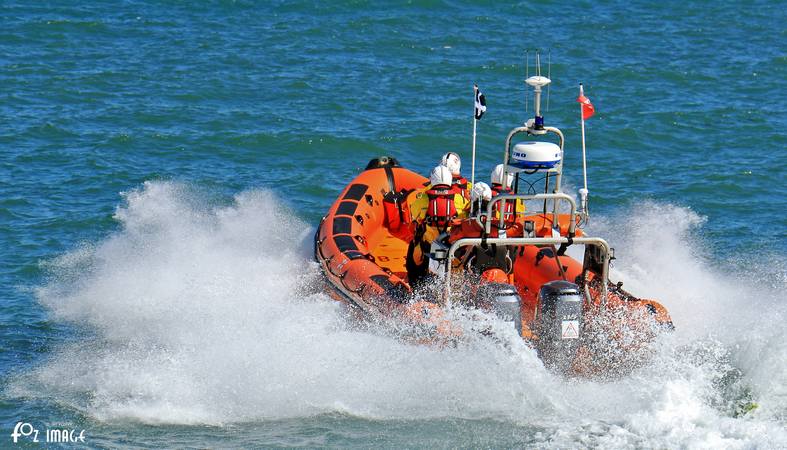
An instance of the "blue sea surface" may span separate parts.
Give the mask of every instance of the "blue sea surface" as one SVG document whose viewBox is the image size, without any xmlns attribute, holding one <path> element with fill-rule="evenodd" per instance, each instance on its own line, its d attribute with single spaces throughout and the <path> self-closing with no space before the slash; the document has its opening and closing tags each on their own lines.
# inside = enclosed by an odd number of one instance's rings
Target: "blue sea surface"
<svg viewBox="0 0 787 450">
<path fill-rule="evenodd" d="M 787 351 L 784 321 L 787 305 L 787 111 L 782 94 L 787 76 L 787 12 L 780 2 L 522 2 L 165 2 L 7 2 L 0 4 L 0 412 L 0 448 L 10 447 L 15 424 L 85 429 L 89 447 L 542 447 L 777 448 L 787 446 Z M 526 49 L 532 66 L 536 48 L 553 82 L 544 100 L 546 121 L 566 133 L 565 184 L 571 193 L 582 185 L 578 93 L 581 81 L 597 112 L 586 124 L 592 233 L 607 238 L 618 250 L 615 274 L 632 289 L 669 307 L 678 331 L 659 348 L 656 366 L 612 382 L 566 381 L 547 373 L 527 347 L 508 354 L 485 341 L 446 351 L 416 347 L 349 327 L 339 307 L 312 286 L 318 277 L 307 247 L 311 232 L 342 189 L 374 157 L 391 154 L 407 167 L 426 174 L 445 151 L 458 151 L 469 174 L 474 84 L 485 92 L 489 109 L 478 125 L 478 179 L 484 179 L 501 158 L 506 133 L 532 116 L 532 95 L 525 97 Z"/>
</svg>

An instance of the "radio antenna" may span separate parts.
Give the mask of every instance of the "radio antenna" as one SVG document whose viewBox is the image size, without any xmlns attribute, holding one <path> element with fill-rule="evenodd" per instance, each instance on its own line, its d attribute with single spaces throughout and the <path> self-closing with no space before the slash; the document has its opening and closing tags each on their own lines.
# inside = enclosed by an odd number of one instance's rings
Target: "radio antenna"
<svg viewBox="0 0 787 450">
<path fill-rule="evenodd" d="M 550 79 L 541 75 L 542 71 L 541 72 L 540 52 L 536 51 L 535 59 L 536 61 L 536 75 L 526 78 L 526 84 L 533 88 L 534 94 L 534 115 L 533 119 L 526 122 L 526 126 L 529 134 L 536 134 L 541 135 L 547 132 L 544 127 L 544 118 L 542 114 L 541 103 L 543 88 L 551 83 Z"/>
<path fill-rule="evenodd" d="M 547 78 L 551 79 L 551 48 L 548 52 L 548 73 Z M 551 83 L 547 85 L 547 93 L 546 110 L 548 113 L 549 109 L 550 91 Z"/>
<path fill-rule="evenodd" d="M 529 102 L 528 93 L 528 89 L 526 85 L 525 94 L 525 110 L 526 116 L 529 111 L 529 107 L 528 106 Z M 526 76 L 525 81 L 529 76 L 529 50 L 526 50 Z"/>
</svg>

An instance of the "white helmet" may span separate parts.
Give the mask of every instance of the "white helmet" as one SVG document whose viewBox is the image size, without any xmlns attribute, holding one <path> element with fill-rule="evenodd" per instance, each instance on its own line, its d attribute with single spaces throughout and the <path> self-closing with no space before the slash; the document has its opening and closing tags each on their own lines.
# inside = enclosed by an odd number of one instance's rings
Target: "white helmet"
<svg viewBox="0 0 787 450">
<path fill-rule="evenodd" d="M 491 180 L 492 184 L 503 185 L 503 175 L 504 165 L 499 163 L 493 170 L 491 174 Z M 506 178 L 505 188 L 510 188 L 513 182 L 514 175 L 511 173 L 507 173 L 505 178 Z"/>
<path fill-rule="evenodd" d="M 471 199 L 474 203 L 479 200 L 487 201 L 491 200 L 492 192 L 490 186 L 484 182 L 477 182 L 473 187 L 471 191 Z"/>
<path fill-rule="evenodd" d="M 442 165 L 437 165 L 432 171 L 430 175 L 430 182 L 433 187 L 440 185 L 444 185 L 450 187 L 452 184 L 452 175 L 450 170 L 446 166 Z"/>
<path fill-rule="evenodd" d="M 441 160 L 441 165 L 448 167 L 452 174 L 459 176 L 461 167 L 461 160 L 458 154 L 453 152 L 449 152 L 444 154 Z"/>
</svg>

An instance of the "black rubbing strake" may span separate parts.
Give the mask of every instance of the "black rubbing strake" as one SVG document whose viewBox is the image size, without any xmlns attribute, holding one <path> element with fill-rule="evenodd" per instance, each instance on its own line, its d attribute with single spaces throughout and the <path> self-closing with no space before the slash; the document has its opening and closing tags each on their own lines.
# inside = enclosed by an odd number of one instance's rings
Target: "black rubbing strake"
<svg viewBox="0 0 787 450">
<path fill-rule="evenodd" d="M 353 216 L 357 208 L 357 203 L 353 201 L 342 201 L 336 211 L 336 215 L 344 215 Z"/>
<path fill-rule="evenodd" d="M 332 226 L 332 230 L 333 234 L 350 234 L 352 229 L 352 220 L 348 217 L 334 217 Z"/>
<path fill-rule="evenodd" d="M 354 200 L 359 201 L 367 191 L 368 186 L 363 184 L 354 184 L 350 186 L 350 187 L 345 195 L 344 194 L 343 200 Z"/>
<path fill-rule="evenodd" d="M 358 249 L 353 238 L 350 236 L 335 236 L 334 241 L 336 245 L 341 252 L 353 251 L 357 251 Z"/>
<path fill-rule="evenodd" d="M 403 303 L 407 301 L 407 291 L 399 284 L 394 284 L 390 281 L 389 276 L 383 275 L 373 275 L 369 277 L 374 283 L 381 287 L 388 296 L 392 299 Z"/>
<path fill-rule="evenodd" d="M 366 259 L 366 256 L 362 253 L 358 251 L 348 251 L 343 254 L 350 260 L 361 259 Z"/>
</svg>

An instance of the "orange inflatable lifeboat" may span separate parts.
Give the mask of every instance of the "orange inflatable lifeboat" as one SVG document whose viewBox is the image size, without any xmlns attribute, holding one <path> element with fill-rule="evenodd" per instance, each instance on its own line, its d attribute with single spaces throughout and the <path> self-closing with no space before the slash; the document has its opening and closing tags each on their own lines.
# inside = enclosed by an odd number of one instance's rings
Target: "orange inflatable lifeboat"
<svg viewBox="0 0 787 450">
<path fill-rule="evenodd" d="M 344 189 L 320 223 L 315 236 L 315 257 L 323 269 L 331 295 L 352 308 L 360 317 L 370 317 L 382 323 L 395 321 L 425 324 L 432 334 L 420 335 L 419 341 L 446 342 L 464 333 L 452 324 L 445 313 L 456 305 L 484 310 L 511 324 L 535 348 L 545 364 L 565 374 L 593 374 L 632 369 L 646 360 L 648 346 L 659 332 L 673 328 L 667 309 L 654 300 L 637 298 L 609 280 L 609 267 L 614 252 L 604 239 L 585 235 L 580 227 L 588 221 L 587 189 L 580 189 L 580 209 L 573 197 L 561 192 L 564 146 L 563 132 L 545 124 L 540 112 L 540 91 L 552 81 L 548 77 L 534 76 L 525 81 L 533 87 L 536 117 L 511 130 L 506 138 L 504 160 L 492 173 L 493 182 L 500 186 L 497 196 L 479 182 L 473 188 L 471 216 L 447 222 L 447 216 L 439 220 L 445 231 L 429 243 L 427 276 L 422 265 L 406 264 L 415 225 L 406 206 L 407 194 L 428 184 L 427 179 L 400 166 L 393 157 L 376 158 Z M 581 261 L 570 257 L 566 252 L 572 245 L 585 248 Z M 514 143 L 513 138 L 525 136 L 525 141 Z M 536 183 L 543 181 L 543 188 L 536 189 Z M 416 280 L 420 289 L 411 289 Z M 413 270 L 411 281 L 407 267 Z M 557 136 L 557 143 L 548 140 Z"/>
<path fill-rule="evenodd" d="M 607 370 L 613 364 L 607 355 L 601 359 L 591 351 L 594 345 L 584 335 L 604 335 L 606 339 L 625 338 L 630 350 L 652 339 L 657 330 L 671 327 L 669 315 L 659 303 L 634 297 L 606 279 L 610 255 L 603 240 L 587 237 L 575 226 L 576 212 L 557 214 L 543 213 L 522 215 L 501 234 L 497 222 L 474 218 L 454 222 L 450 235 L 444 237 L 443 257 L 451 260 L 450 270 L 438 281 L 446 283 L 445 294 L 426 299 L 412 295 L 405 263 L 410 236 L 408 229 L 409 214 L 404 205 L 406 194 L 429 183 L 424 177 L 402 167 L 392 157 L 383 157 L 373 160 L 342 192 L 322 220 L 315 235 L 315 257 L 323 269 L 331 295 L 363 316 L 374 318 L 393 317 L 420 320 L 427 316 L 449 335 L 454 332 L 450 324 L 443 323 L 439 311 L 449 301 L 497 311 L 514 324 L 522 337 L 531 341 L 548 364 L 564 372 L 589 374 Z M 564 254 L 561 246 L 586 244 L 584 261 L 580 262 Z M 455 280 L 474 285 L 468 299 L 456 292 L 468 293 Z M 549 194 L 520 196 L 538 200 Z M 604 325 L 593 321 L 600 317 L 610 317 Z M 490 257 L 488 249 L 497 247 L 497 254 Z M 514 199 L 518 196 L 503 196 L 500 200 Z M 638 339 L 631 339 L 632 333 L 640 335 Z M 612 345 L 607 341 L 605 353 Z"/>
</svg>

